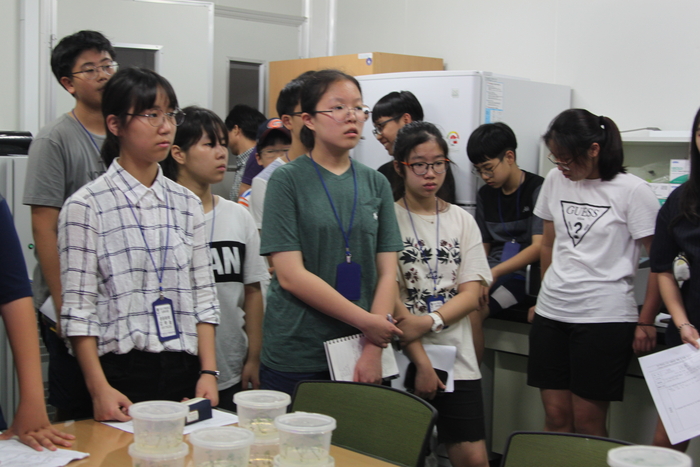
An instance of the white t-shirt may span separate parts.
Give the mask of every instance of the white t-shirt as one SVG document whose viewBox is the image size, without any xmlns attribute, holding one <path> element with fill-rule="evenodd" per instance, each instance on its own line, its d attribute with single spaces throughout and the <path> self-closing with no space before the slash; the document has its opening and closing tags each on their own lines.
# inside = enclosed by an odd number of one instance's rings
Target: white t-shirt
<svg viewBox="0 0 700 467">
<path fill-rule="evenodd" d="M 217 368 L 221 372 L 218 384 L 219 390 L 224 390 L 240 382 L 242 367 L 247 354 L 248 339 L 244 329 L 244 285 L 263 281 L 269 278 L 266 265 L 259 254 L 260 242 L 259 236 L 250 213 L 242 206 L 229 200 L 219 197 L 215 209 L 205 214 L 207 240 L 211 245 L 212 265 L 221 312 L 220 323 L 216 330 Z M 214 231 L 212 236 L 212 224 Z"/>
<path fill-rule="evenodd" d="M 433 294 L 434 284 L 430 270 L 437 273 L 437 293 L 448 301 L 457 294 L 459 285 L 466 282 L 478 281 L 485 285 L 490 285 L 492 279 L 479 228 L 473 217 L 458 206 L 449 205 L 446 211 L 439 213 L 439 239 L 437 229 L 437 215 L 430 216 L 411 214 L 416 234 L 414 232 L 408 212 L 402 204 L 395 203 L 395 210 L 404 246 L 399 255 L 398 267 L 400 298 L 412 314 L 423 315 L 427 313 L 427 306 L 424 299 Z M 449 326 L 439 333 L 428 332 L 422 339 L 423 344 L 451 345 L 457 348 L 454 376 L 456 380 L 475 380 L 481 377 L 475 354 L 469 317 L 465 316 L 460 321 Z M 436 267 L 436 244 L 440 245 L 437 251 L 437 270 Z M 418 244 L 422 244 L 423 256 L 421 253 Z M 415 241 L 418 234 L 419 242 Z"/>
<path fill-rule="evenodd" d="M 249 203 L 251 212 L 256 225 L 259 230 L 262 228 L 262 222 L 264 203 L 268 181 L 273 172 L 279 167 L 286 163 L 283 158 L 277 158 L 261 171 L 253 180 L 251 187 L 251 193 Z"/>
<path fill-rule="evenodd" d="M 574 182 L 566 179 L 557 168 L 550 170 L 543 185 L 534 213 L 544 220 L 553 222 L 555 233 L 551 265 L 546 272 L 538 298 L 536 312 L 545 317 L 564 322 L 590 323 L 613 322 L 636 322 L 638 314 L 633 288 L 634 277 L 638 268 L 641 239 L 654 234 L 655 222 L 659 204 L 649 185 L 641 179 L 631 174 L 618 174 L 613 180 L 589 179 Z"/>
</svg>

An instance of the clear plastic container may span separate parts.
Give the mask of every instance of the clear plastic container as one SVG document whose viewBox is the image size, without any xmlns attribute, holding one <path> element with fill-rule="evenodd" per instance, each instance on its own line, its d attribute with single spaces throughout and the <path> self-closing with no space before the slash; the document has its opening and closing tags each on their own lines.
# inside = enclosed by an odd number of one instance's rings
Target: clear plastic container
<svg viewBox="0 0 700 467">
<path fill-rule="evenodd" d="M 649 446 L 625 446 L 612 449 L 608 451 L 607 462 L 610 467 L 692 467 L 692 458 L 686 454 L 668 448 Z"/>
<path fill-rule="evenodd" d="M 256 440 L 254 444 L 251 447 L 250 452 L 249 467 L 273 467 L 273 462 L 275 457 L 278 457 L 279 451 L 279 438 L 274 438 L 272 439 Z"/>
<path fill-rule="evenodd" d="M 134 434 L 134 443 L 139 451 L 145 452 L 158 453 L 172 452 L 178 449 L 183 441 L 183 431 L 186 417 L 189 411 L 187 406 L 178 402 L 166 401 L 148 401 L 134 404 L 129 407 L 129 415 L 133 418 Z"/>
<path fill-rule="evenodd" d="M 248 390 L 239 392 L 234 395 L 234 401 L 237 406 L 237 414 L 239 418 L 239 426 L 253 431 L 257 440 L 272 439 L 276 439 L 278 436 L 274 423 L 276 417 L 285 413 L 288 405 L 292 402 L 289 395 L 283 392 L 267 390 Z"/>
<path fill-rule="evenodd" d="M 275 425 L 279 431 L 280 443 L 280 462 L 286 466 L 327 466 L 332 432 L 336 427 L 336 422 L 334 418 L 320 414 L 300 412 L 295 412 L 279 416 L 275 420 Z"/>
<path fill-rule="evenodd" d="M 133 467 L 185 467 L 185 459 L 189 451 L 189 447 L 186 443 L 182 442 L 175 449 L 169 452 L 160 452 L 156 453 L 147 451 L 141 451 L 135 442 L 129 446 L 128 451 L 133 463 Z"/>
<path fill-rule="evenodd" d="M 236 427 L 214 427 L 201 429 L 193 432 L 189 435 L 189 440 L 193 447 L 193 457 L 194 467 L 248 467 L 250 447 L 254 440 L 254 434 L 249 430 Z"/>
<path fill-rule="evenodd" d="M 283 467 L 296 466 L 296 464 L 290 464 L 284 463 L 281 459 L 279 455 L 277 455 L 274 459 L 272 465 L 272 467 Z M 332 456 L 328 456 L 327 462 L 322 466 L 325 467 L 335 467 L 335 461 L 333 457 Z"/>
</svg>

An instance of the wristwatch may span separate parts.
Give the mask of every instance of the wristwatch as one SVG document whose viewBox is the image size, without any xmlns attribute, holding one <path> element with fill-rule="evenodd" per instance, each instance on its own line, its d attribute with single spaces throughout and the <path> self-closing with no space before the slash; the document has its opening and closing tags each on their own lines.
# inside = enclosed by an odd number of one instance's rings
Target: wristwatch
<svg viewBox="0 0 700 467">
<path fill-rule="evenodd" d="M 438 313 L 433 312 L 428 314 L 432 319 L 433 320 L 433 324 L 431 327 L 431 331 L 435 333 L 438 333 L 442 331 L 444 327 L 444 323 L 442 318 L 441 317 Z"/>
<path fill-rule="evenodd" d="M 219 378 L 220 372 L 221 371 L 211 370 L 202 370 L 198 373 L 201 375 L 204 374 L 208 374 L 213 376 L 217 379 Z"/>
</svg>

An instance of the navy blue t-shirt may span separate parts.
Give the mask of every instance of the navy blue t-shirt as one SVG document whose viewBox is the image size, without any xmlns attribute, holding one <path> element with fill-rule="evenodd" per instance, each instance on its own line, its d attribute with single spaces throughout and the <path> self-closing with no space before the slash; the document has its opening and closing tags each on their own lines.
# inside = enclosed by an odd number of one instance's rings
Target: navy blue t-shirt
<svg viewBox="0 0 700 467">
<path fill-rule="evenodd" d="M 0 269 L 0 306 L 12 301 L 32 295 L 31 288 L 26 267 L 19 240 L 14 227 L 13 219 L 6 201 L 2 195 L 0 195 L 0 261 L 3 265 Z"/>
</svg>

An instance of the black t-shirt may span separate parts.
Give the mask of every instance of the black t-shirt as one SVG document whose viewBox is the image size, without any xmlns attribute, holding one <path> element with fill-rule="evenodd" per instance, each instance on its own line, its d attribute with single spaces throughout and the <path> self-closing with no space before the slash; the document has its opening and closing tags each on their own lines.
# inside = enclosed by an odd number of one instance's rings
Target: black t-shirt
<svg viewBox="0 0 700 467">
<path fill-rule="evenodd" d="M 514 240 L 520 244 L 521 251 L 532 243 L 532 235 L 542 235 L 543 221 L 533 213 L 542 184 L 545 180 L 538 175 L 523 171 L 524 179 L 518 190 L 508 195 L 504 194 L 500 188 L 494 188 L 486 185 L 478 189 L 476 219 L 481 232 L 483 242 L 491 244 L 489 255 L 489 263 L 491 267 L 499 263 L 504 243 Z M 518 272 L 524 275 L 524 270 Z"/>
<path fill-rule="evenodd" d="M 688 260 L 690 267 L 690 279 L 684 282 L 681 291 L 684 306 L 690 322 L 700 329 L 700 224 L 693 224 L 684 217 L 678 217 L 680 213 L 680 196 L 687 183 L 672 192 L 660 210 L 657 217 L 654 238 L 650 254 L 651 272 L 663 272 L 672 271 L 674 258 L 682 251 Z M 666 343 L 670 346 L 681 345 L 681 340 L 676 326 L 670 324 L 667 329 L 666 336 Z"/>
<path fill-rule="evenodd" d="M 3 265 L 0 269 L 0 304 L 5 304 L 32 295 L 28 274 L 19 240 L 14 227 L 13 219 L 6 201 L 0 194 L 0 261 Z"/>
</svg>

